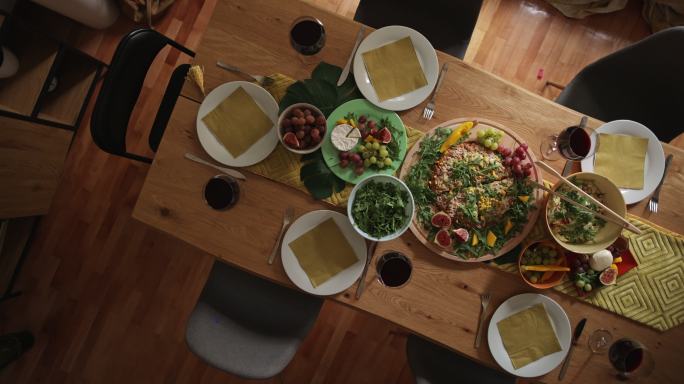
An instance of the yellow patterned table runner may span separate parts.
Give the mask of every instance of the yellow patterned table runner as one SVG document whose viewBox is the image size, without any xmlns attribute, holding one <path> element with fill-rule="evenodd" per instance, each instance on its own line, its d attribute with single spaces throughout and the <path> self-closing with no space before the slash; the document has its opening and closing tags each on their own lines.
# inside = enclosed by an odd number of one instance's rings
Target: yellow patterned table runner
<svg viewBox="0 0 684 384">
<path fill-rule="evenodd" d="M 639 266 L 620 276 L 616 285 L 602 288 L 589 297 L 581 298 L 576 293 L 573 282 L 566 281 L 555 289 L 578 299 L 660 330 L 667 330 L 684 322 L 684 237 L 660 227 L 641 218 L 628 214 L 628 220 L 643 231 L 639 236 L 626 231 L 622 234 L 629 239 L 630 249 Z M 278 145 L 271 155 L 261 162 L 245 168 L 252 172 L 309 193 L 299 178 L 301 164 L 300 156 L 286 150 L 282 145 Z M 296 81 L 282 74 L 271 75 L 275 80 L 274 84 L 266 88 L 278 102 L 283 97 L 287 88 Z M 352 186 L 348 185 L 345 189 L 324 200 L 332 205 L 341 206 L 345 205 Z M 546 233 L 543 219 L 540 219 L 526 240 L 528 242 L 548 237 Z M 423 136 L 423 132 L 406 126 L 409 148 Z M 498 265 L 490 262 L 491 265 L 509 272 L 517 273 L 517 263 Z"/>
</svg>

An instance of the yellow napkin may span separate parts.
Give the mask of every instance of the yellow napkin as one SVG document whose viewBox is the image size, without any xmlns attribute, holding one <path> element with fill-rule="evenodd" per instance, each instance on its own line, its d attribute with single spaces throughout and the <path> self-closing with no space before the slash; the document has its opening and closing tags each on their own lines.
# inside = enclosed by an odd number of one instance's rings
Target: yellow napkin
<svg viewBox="0 0 684 384">
<path fill-rule="evenodd" d="M 410 37 L 406 37 L 397 41 L 363 53 L 362 56 L 370 80 L 378 96 L 379 102 L 396 97 L 422 87 L 428 84 L 427 80 L 422 69 Z"/>
<path fill-rule="evenodd" d="M 203 122 L 233 157 L 237 157 L 245 152 L 262 137 L 270 131 L 274 124 L 253 99 L 242 87 L 238 87 L 235 91 L 210 112 L 202 118 Z"/>
<path fill-rule="evenodd" d="M 639 137 L 615 134 L 599 134 L 599 145 L 595 155 L 594 168 L 595 173 L 605 176 L 619 187 L 623 188 L 638 189 L 642 189 L 644 185 L 644 166 L 646 153 L 648 145 L 648 139 Z"/>
<path fill-rule="evenodd" d="M 510 358 L 514 368 L 518 369 L 543 357 L 562 350 L 552 326 L 548 315 L 542 303 L 538 304 L 530 308 L 526 309 L 498 322 L 497 326 L 505 348 Z"/>
<path fill-rule="evenodd" d="M 314 287 L 321 285 L 329 279 L 357 262 L 358 260 L 352 248 L 333 219 L 330 218 L 289 243 L 289 246 L 297 258 L 300 265 L 307 275 Z"/>
</svg>

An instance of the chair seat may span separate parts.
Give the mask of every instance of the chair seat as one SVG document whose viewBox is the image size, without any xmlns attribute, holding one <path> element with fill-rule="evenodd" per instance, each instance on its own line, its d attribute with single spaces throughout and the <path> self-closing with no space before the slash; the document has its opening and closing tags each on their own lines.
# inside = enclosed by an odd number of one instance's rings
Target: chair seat
<svg viewBox="0 0 684 384">
<path fill-rule="evenodd" d="M 187 325 L 186 339 L 190 349 L 196 354 L 215 367 L 249 379 L 263 379 L 275 376 L 284 369 L 294 356 L 300 343 L 300 339 L 293 335 L 268 335 L 258 332 L 243 324 L 223 314 L 207 304 L 200 302 L 192 314 Z"/>
<path fill-rule="evenodd" d="M 452 351 L 434 344 L 414 335 L 409 335 L 407 342 L 407 358 L 410 367 L 415 376 L 417 384 L 475 384 L 479 383 L 486 384 L 515 384 L 515 377 L 495 369 L 481 365 Z"/>
</svg>

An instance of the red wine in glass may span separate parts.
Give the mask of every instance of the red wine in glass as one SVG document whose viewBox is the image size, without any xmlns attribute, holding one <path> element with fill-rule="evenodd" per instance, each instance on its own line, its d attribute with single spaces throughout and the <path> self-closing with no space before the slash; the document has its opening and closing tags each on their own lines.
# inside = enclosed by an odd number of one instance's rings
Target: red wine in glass
<svg viewBox="0 0 684 384">
<path fill-rule="evenodd" d="M 609 359 L 614 368 L 618 371 L 618 378 L 624 380 L 636 375 L 645 376 L 649 374 L 653 367 L 653 362 L 647 349 L 639 342 L 635 340 L 627 338 L 623 338 L 618 340 L 611 345 L 608 354 Z"/>
<path fill-rule="evenodd" d="M 410 259 L 404 255 L 398 252 L 389 252 L 381 256 L 376 266 L 380 282 L 387 287 L 397 288 L 403 286 L 409 281 L 412 271 L 412 265 Z"/>
<path fill-rule="evenodd" d="M 324 47 L 326 39 L 326 34 L 323 24 L 316 18 L 305 16 L 297 19 L 293 24 L 290 31 L 290 41 L 293 48 L 302 55 L 309 56 L 314 55 L 317 53 Z"/>
<path fill-rule="evenodd" d="M 558 149 L 561 155 L 568 160 L 581 160 L 588 156 L 590 153 L 592 145 L 590 134 L 586 129 L 578 126 L 573 126 L 566 129 L 560 133 L 557 139 Z"/>
<path fill-rule="evenodd" d="M 219 175 L 210 179 L 205 186 L 204 191 L 204 198 L 207 204 L 212 208 L 216 210 L 224 210 L 230 208 L 238 201 L 239 195 L 239 186 L 237 182 L 233 177 L 226 175 Z"/>
</svg>

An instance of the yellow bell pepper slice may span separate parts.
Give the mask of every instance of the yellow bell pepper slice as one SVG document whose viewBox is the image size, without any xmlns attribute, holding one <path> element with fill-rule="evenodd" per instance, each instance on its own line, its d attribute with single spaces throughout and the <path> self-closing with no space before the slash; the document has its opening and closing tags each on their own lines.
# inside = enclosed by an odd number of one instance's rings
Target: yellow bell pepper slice
<svg viewBox="0 0 684 384">
<path fill-rule="evenodd" d="M 489 231 L 488 232 L 486 240 L 488 246 L 491 247 L 495 244 L 497 237 L 493 232 Z"/>
<path fill-rule="evenodd" d="M 479 241 L 477 234 L 473 234 L 472 241 L 471 240 L 471 245 L 474 246 L 478 245 Z"/>
<path fill-rule="evenodd" d="M 340 119 L 336 121 L 336 125 L 347 124 L 348 124 L 348 121 L 345 119 Z"/>
<path fill-rule="evenodd" d="M 616 263 L 621 263 L 623 261 L 622 258 L 623 257 L 618 257 L 614 259 L 613 262 L 613 263 L 618 264 Z"/>
<path fill-rule="evenodd" d="M 523 202 L 526 203 L 529 201 L 529 196 L 527 195 L 521 195 L 523 196 L 518 196 L 518 199 Z"/>
<path fill-rule="evenodd" d="M 505 225 L 504 229 L 504 233 L 506 236 L 511 229 L 512 229 L 513 225 L 510 219 L 508 219 Z"/>
<path fill-rule="evenodd" d="M 456 128 L 455 128 L 444 142 L 440 148 L 440 153 L 443 153 L 449 148 L 453 145 L 461 138 L 463 134 L 467 133 L 475 125 L 473 121 L 469 121 L 461 124 Z"/>
<path fill-rule="evenodd" d="M 617 270 L 618 268 L 616 264 L 614 263 L 612 264 L 611 264 L 610 268 L 613 269 Z"/>
</svg>

